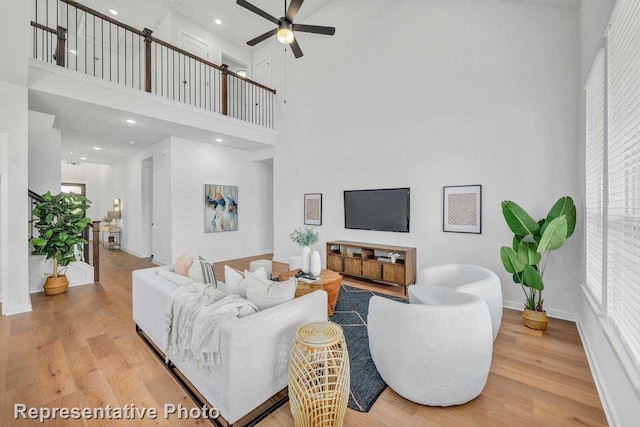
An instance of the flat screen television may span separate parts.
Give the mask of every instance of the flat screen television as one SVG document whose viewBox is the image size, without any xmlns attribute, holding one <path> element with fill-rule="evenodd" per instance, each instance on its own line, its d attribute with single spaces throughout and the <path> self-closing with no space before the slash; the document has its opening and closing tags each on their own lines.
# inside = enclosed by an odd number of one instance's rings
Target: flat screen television
<svg viewBox="0 0 640 427">
<path fill-rule="evenodd" d="M 396 188 L 394 189 L 354 190 L 344 191 L 344 201 L 345 229 L 356 229 L 397 232 L 409 232 L 410 218 L 410 188 Z"/>
</svg>

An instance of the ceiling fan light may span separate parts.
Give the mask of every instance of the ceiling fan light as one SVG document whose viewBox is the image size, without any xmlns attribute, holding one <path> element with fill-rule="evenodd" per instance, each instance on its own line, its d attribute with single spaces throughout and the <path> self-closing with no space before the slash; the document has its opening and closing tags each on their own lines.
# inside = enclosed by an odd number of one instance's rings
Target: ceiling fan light
<svg viewBox="0 0 640 427">
<path fill-rule="evenodd" d="M 280 43 L 285 44 L 291 44 L 294 40 L 294 34 L 292 30 L 286 27 L 280 27 L 277 33 L 277 38 Z"/>
</svg>

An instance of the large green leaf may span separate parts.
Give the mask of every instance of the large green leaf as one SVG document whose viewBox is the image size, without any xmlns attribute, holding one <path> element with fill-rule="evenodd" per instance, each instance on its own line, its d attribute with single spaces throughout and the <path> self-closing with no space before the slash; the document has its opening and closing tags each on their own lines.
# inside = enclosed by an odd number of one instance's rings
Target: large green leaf
<svg viewBox="0 0 640 427">
<path fill-rule="evenodd" d="M 544 286 L 542 278 L 536 269 L 535 269 L 530 265 L 525 265 L 524 267 L 523 278 L 524 284 L 529 287 L 539 290 L 544 290 Z"/>
<path fill-rule="evenodd" d="M 516 251 L 518 251 L 521 240 L 522 242 L 522 237 L 514 234 L 512 248 Z"/>
<path fill-rule="evenodd" d="M 537 252 L 537 243 L 531 242 L 521 241 L 518 248 L 518 258 L 523 264 L 536 265 L 541 261 L 541 254 Z"/>
<path fill-rule="evenodd" d="M 535 233 L 539 231 L 539 225 L 525 210 L 515 203 L 511 201 L 502 201 L 502 209 L 503 215 L 507 224 L 513 233 L 519 236 L 535 235 Z"/>
<path fill-rule="evenodd" d="M 549 212 L 546 219 L 545 224 L 541 229 L 540 233 L 543 234 L 552 220 L 561 216 L 565 215 L 567 223 L 567 235 L 564 237 L 569 238 L 574 233 L 576 225 L 576 220 L 577 214 L 575 205 L 571 197 L 566 196 L 557 200 Z"/>
<path fill-rule="evenodd" d="M 517 254 L 511 247 L 503 246 L 500 251 L 500 256 L 506 271 L 513 274 L 522 272 L 525 266 L 519 259 Z"/>
<path fill-rule="evenodd" d="M 566 240 L 567 232 L 567 222 L 566 217 L 563 215 L 547 223 L 548 224 L 544 232 L 538 245 L 537 252 L 540 253 L 557 249 L 561 247 Z"/>
</svg>

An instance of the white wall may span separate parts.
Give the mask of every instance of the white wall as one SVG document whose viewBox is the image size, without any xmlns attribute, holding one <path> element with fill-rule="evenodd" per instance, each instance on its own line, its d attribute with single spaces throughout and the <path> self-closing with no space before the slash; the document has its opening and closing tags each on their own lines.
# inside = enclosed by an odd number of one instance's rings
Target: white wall
<svg viewBox="0 0 640 427">
<path fill-rule="evenodd" d="M 30 2 L 4 2 L 0 16 L 0 40 L 11 41 L 0 43 L 0 55 L 2 62 L 0 69 L 0 127 L 5 135 L 0 148 L 0 223 L 0 283 L 2 290 L 2 314 L 12 314 L 32 310 L 28 290 L 28 259 L 29 249 L 27 241 L 28 233 L 28 110 L 27 106 L 28 98 L 27 81 L 29 42 L 29 15 Z"/>
<path fill-rule="evenodd" d="M 121 199 L 122 213 L 120 224 L 122 229 L 121 244 L 123 249 L 137 256 L 144 257 L 150 256 L 148 245 L 147 229 L 143 216 L 142 193 L 142 161 L 148 158 L 153 157 L 153 174 L 154 244 L 153 253 L 155 261 L 162 264 L 167 264 L 171 262 L 171 190 L 170 186 L 171 160 L 171 139 L 167 138 L 151 146 L 139 151 L 120 162 L 114 164 L 111 170 L 111 178 Z"/>
<path fill-rule="evenodd" d="M 271 165 L 253 161 L 252 153 L 178 138 L 172 138 L 171 186 L 172 226 L 172 260 L 184 252 L 213 261 L 221 261 L 271 252 L 273 248 L 273 173 Z M 239 222 L 238 231 L 234 232 L 204 233 L 204 184 L 238 185 Z"/>
<path fill-rule="evenodd" d="M 61 171 L 61 182 L 86 184 L 86 196 L 91 202 L 91 206 L 88 210 L 86 215 L 94 221 L 100 221 L 103 217 L 107 216 L 107 212 L 113 210 L 113 199 L 120 197 L 112 176 L 112 165 L 86 163 L 78 165 L 73 165 L 63 161 L 59 163 Z"/>
<path fill-rule="evenodd" d="M 523 304 L 522 292 L 504 271 L 499 258 L 500 245 L 511 245 L 511 235 L 501 215 L 500 201 L 515 200 L 537 218 L 544 217 L 556 198 L 569 194 L 582 206 L 578 183 L 578 9 L 563 5 L 486 0 L 372 1 L 356 0 L 348 2 L 332 2 L 313 16 L 314 21 L 337 26 L 335 38 L 300 34 L 299 41 L 306 56 L 295 60 L 289 51 L 283 59 L 282 46 L 272 43 L 254 55 L 264 55 L 266 49 L 272 50 L 273 82 L 279 92 L 282 121 L 275 161 L 275 257 L 285 261 L 296 249 L 288 234 L 303 221 L 303 193 L 323 192 L 323 225 L 319 230 L 322 241 L 340 239 L 417 246 L 418 267 L 451 262 L 485 265 L 500 275 L 506 304 L 520 309 Z M 406 186 L 411 188 L 411 234 L 344 230 L 342 190 Z M 551 257 L 546 275 L 545 306 L 551 315 L 576 318 L 580 294 L 577 273 L 581 254 L 579 234 Z M 483 184 L 483 233 L 479 235 L 447 233 L 442 232 L 442 186 Z M 285 59 L 287 63 L 286 91 L 282 76 Z"/>
<path fill-rule="evenodd" d="M 178 14 L 170 12 L 163 20 L 158 27 L 158 34 L 153 35 L 178 47 L 182 47 L 181 42 L 182 33 L 201 38 L 209 47 L 209 61 L 219 65 L 223 64 L 222 55 L 224 54 L 245 63 L 250 69 L 251 61 L 251 55 L 247 49 L 236 45 L 216 35 L 197 25 Z M 169 38 L 166 40 L 167 34 L 167 26 L 169 27 L 168 34 Z"/>
<path fill-rule="evenodd" d="M 29 189 L 39 194 L 43 194 L 49 191 L 56 195 L 60 190 L 60 170 L 59 166 L 61 157 L 61 134 L 60 130 L 53 128 L 54 116 L 33 111 L 29 111 L 29 122 L 28 171 L 28 177 Z"/>
<path fill-rule="evenodd" d="M 618 355 L 624 351 L 620 344 L 608 336 L 603 328 L 608 321 L 600 317 L 600 311 L 594 308 L 586 294 L 583 294 L 579 312 L 578 326 L 605 410 L 609 424 L 613 426 L 622 426 L 635 425 L 640 417 L 640 391 L 633 384 Z M 600 1 L 582 1 L 580 9 L 580 68 L 579 81 L 581 88 L 585 81 L 595 54 L 602 44 L 602 40 L 615 0 L 602 0 Z M 580 165 L 581 191 L 584 192 L 585 124 L 585 99 L 584 92 L 580 92 Z M 585 279 L 584 256 L 580 270 L 582 283 Z M 584 254 L 584 242 L 581 250 Z M 637 369 L 631 366 L 631 370 Z"/>
</svg>

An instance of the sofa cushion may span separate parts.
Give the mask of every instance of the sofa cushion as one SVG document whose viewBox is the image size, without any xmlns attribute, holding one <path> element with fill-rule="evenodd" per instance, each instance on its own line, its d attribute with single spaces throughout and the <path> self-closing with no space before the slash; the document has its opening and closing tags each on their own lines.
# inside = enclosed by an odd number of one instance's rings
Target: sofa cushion
<svg viewBox="0 0 640 427">
<path fill-rule="evenodd" d="M 188 272 L 194 261 L 194 258 L 188 254 L 184 253 L 178 257 L 175 264 L 174 269 L 175 273 L 179 274 L 183 276 L 188 276 Z"/>
<path fill-rule="evenodd" d="M 216 273 L 215 268 L 212 263 L 207 262 L 204 258 L 200 257 L 196 260 L 195 260 L 189 269 L 188 276 L 195 282 L 208 284 L 212 284 L 218 289 L 218 282 Z"/>
<path fill-rule="evenodd" d="M 259 278 L 248 274 L 247 279 L 246 292 L 248 300 L 252 302 L 261 310 L 263 310 L 294 299 L 297 283 L 297 279 L 293 278 L 287 281 L 281 282 L 274 282 L 264 278 Z"/>
<path fill-rule="evenodd" d="M 264 268 L 260 268 L 252 273 L 246 270 L 243 273 L 229 266 L 225 265 L 224 269 L 225 279 L 225 285 L 223 290 L 229 294 L 237 294 L 245 298 L 247 297 L 246 292 L 247 279 L 249 276 L 266 279 L 267 278 L 267 274 Z"/>
<path fill-rule="evenodd" d="M 191 278 L 181 275 L 169 270 L 165 269 L 159 269 L 157 273 L 158 276 L 163 278 L 175 285 L 180 286 L 186 285 L 193 282 Z"/>
</svg>

